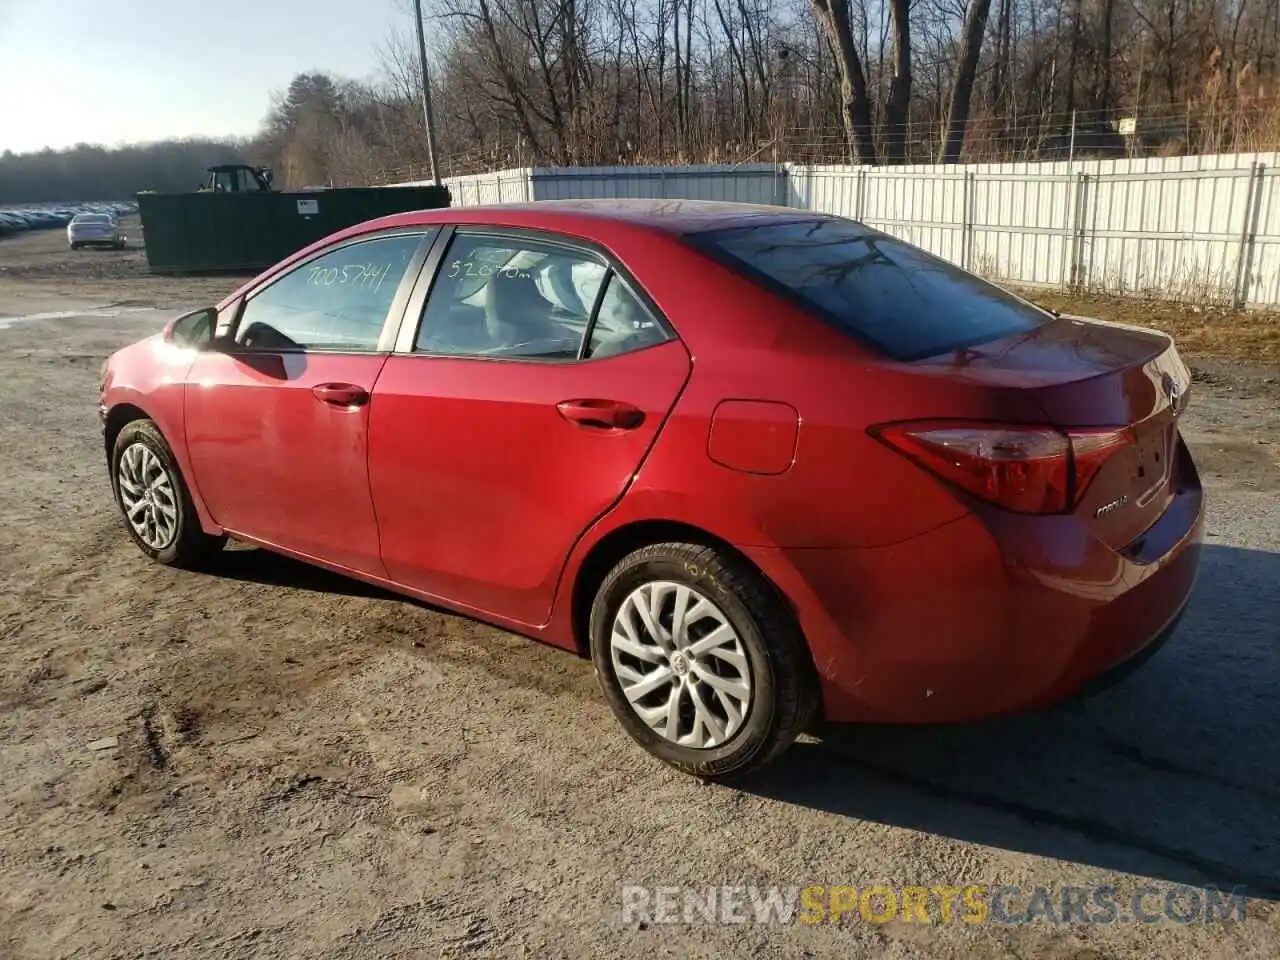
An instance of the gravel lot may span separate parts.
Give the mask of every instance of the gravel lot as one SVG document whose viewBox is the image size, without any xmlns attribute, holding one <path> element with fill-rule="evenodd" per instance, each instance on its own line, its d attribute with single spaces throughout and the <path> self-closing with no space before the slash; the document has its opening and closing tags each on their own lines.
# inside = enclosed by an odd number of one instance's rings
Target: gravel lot
<svg viewBox="0 0 1280 960">
<path fill-rule="evenodd" d="M 1198 377 L 1186 428 L 1212 497 L 1208 544 L 1196 596 L 1175 640 L 1135 677 L 1088 702 L 965 729 L 839 729 L 807 741 L 742 789 L 706 786 L 661 767 L 628 741 L 599 697 L 589 664 L 547 647 L 248 548 L 229 550 L 212 573 L 184 573 L 147 564 L 128 540 L 110 500 L 95 409 L 98 366 L 109 351 L 157 328 L 169 312 L 214 301 L 237 280 L 150 278 L 140 251 L 69 253 L 59 231 L 0 242 L 0 450 L 0 893 L 0 957 L 701 957 L 1266 958 L 1280 955 L 1280 372 L 1192 358 Z M 622 922 L 622 884 L 876 885 L 1114 885 L 1121 903 L 1142 884 L 1245 885 L 1250 895 L 1245 922 L 1124 924 L 879 923 L 803 924 Z"/>
</svg>

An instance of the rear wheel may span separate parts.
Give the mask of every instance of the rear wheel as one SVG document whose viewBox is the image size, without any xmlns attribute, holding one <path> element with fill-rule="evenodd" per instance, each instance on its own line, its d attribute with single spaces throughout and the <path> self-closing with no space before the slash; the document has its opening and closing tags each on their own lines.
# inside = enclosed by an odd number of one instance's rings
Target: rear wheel
<svg viewBox="0 0 1280 960">
<path fill-rule="evenodd" d="M 154 422 L 143 419 L 127 423 L 117 436 L 110 460 L 111 478 L 116 501 L 131 537 L 145 555 L 158 562 L 174 566 L 195 566 L 222 547 L 226 537 L 208 535 L 202 530 L 187 486 L 170 449 Z"/>
<path fill-rule="evenodd" d="M 73 251 L 78 251 L 80 248 L 80 244 L 75 242 L 70 242 L 70 249 Z"/>
<path fill-rule="evenodd" d="M 727 779 L 759 769 L 788 747 L 814 716 L 818 702 L 816 678 L 798 627 L 771 585 L 740 559 L 713 548 L 684 543 L 665 543 L 642 548 L 625 557 L 604 580 L 595 597 L 590 622 L 592 655 L 605 696 L 621 724 L 648 752 L 683 771 L 708 779 Z"/>
</svg>

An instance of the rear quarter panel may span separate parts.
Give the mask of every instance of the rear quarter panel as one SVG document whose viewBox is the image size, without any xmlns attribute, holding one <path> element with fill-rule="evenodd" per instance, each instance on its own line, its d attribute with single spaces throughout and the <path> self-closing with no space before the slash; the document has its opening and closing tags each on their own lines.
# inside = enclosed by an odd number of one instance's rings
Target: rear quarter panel
<svg viewBox="0 0 1280 960">
<path fill-rule="evenodd" d="M 969 508 L 949 487 L 866 433 L 871 424 L 938 416 L 1006 419 L 1039 415 L 1019 398 L 1016 387 L 978 391 L 944 371 L 923 372 L 879 357 L 846 335 L 679 243 L 674 250 L 620 251 L 689 348 L 693 362 L 690 381 L 629 492 L 606 520 L 617 525 L 645 518 L 689 522 L 737 545 L 797 548 L 862 548 L 901 542 L 964 515 Z M 782 472 L 747 472 L 716 461 L 709 452 L 713 415 L 722 401 L 759 400 L 790 406 L 798 418 L 793 462 Z M 761 436 L 769 433 L 771 408 L 762 406 Z"/>
</svg>

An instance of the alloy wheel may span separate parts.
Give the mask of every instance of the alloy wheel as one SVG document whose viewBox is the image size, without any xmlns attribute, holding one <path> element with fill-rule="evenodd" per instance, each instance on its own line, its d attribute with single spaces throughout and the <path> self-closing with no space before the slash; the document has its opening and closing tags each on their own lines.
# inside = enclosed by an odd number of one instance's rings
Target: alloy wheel
<svg viewBox="0 0 1280 960">
<path fill-rule="evenodd" d="M 163 550 L 175 540 L 178 529 L 178 510 L 175 486 L 169 473 L 159 458 L 145 443 L 137 442 L 127 447 L 120 457 L 117 469 L 117 480 L 122 508 L 127 522 L 141 541 L 154 550 Z"/>
<path fill-rule="evenodd" d="M 733 737 L 745 722 L 752 705 L 753 686 L 747 655 L 738 634 L 718 606 L 698 590 L 683 583 L 658 580 L 639 585 L 621 603 L 612 626 L 610 641 L 611 664 L 624 696 L 637 715 L 654 733 L 679 746 L 705 749 L 721 746 Z"/>
</svg>

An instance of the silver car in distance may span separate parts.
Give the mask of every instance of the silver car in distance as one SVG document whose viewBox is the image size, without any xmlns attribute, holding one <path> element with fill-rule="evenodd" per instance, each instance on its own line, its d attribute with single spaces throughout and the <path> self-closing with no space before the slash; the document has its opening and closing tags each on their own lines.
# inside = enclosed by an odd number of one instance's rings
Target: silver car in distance
<svg viewBox="0 0 1280 960">
<path fill-rule="evenodd" d="M 117 249 L 124 249 L 125 239 L 121 233 L 117 220 L 111 215 L 104 213 L 79 213 L 67 224 L 67 235 L 70 249 L 75 250 L 85 246 L 107 246 Z"/>
</svg>

